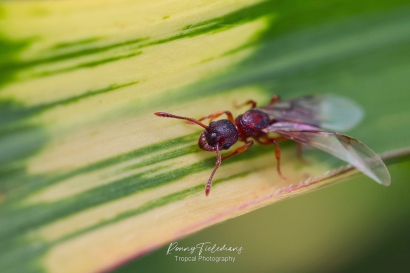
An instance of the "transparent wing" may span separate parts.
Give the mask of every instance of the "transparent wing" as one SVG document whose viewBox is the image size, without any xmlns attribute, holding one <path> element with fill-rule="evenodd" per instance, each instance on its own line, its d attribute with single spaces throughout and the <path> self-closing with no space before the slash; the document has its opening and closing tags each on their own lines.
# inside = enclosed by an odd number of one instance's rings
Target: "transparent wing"
<svg viewBox="0 0 410 273">
<path fill-rule="evenodd" d="M 381 159 L 376 153 L 363 143 L 356 139 L 340 133 L 323 131 L 316 127 L 308 125 L 289 122 L 278 122 L 271 125 L 263 130 L 266 133 L 273 132 L 285 137 L 324 151 L 351 164 L 366 175 L 380 184 L 387 186 L 392 182 L 387 168 Z"/>
<path fill-rule="evenodd" d="M 353 101 L 343 97 L 331 94 L 316 94 L 318 95 L 306 96 L 290 100 L 277 102 L 257 109 L 269 114 L 270 118 L 280 121 L 286 121 L 306 124 L 317 127 L 338 131 L 345 131 L 350 129 L 360 122 L 363 117 L 363 110 L 358 104 Z"/>
</svg>

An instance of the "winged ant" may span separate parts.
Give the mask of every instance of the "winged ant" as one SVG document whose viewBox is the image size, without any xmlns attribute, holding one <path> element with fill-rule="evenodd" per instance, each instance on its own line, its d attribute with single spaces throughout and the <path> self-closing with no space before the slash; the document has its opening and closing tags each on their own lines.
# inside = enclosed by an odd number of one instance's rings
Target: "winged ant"
<svg viewBox="0 0 410 273">
<path fill-rule="evenodd" d="M 235 119 L 230 111 L 219 111 L 198 119 L 179 116 L 163 112 L 156 112 L 155 115 L 162 117 L 181 119 L 199 125 L 205 129 L 199 138 L 198 145 L 203 150 L 216 152 L 217 161 L 206 185 L 205 193 L 208 197 L 214 175 L 222 161 L 245 151 L 254 144 L 254 140 L 263 145 L 274 145 L 277 162 L 277 171 L 280 176 L 285 179 L 280 170 L 280 161 L 281 155 L 278 141 L 288 139 L 320 149 L 347 162 L 380 184 L 387 186 L 391 183 L 390 175 L 385 165 L 379 156 L 367 146 L 355 138 L 333 131 L 327 131 L 321 128 L 333 130 L 347 130 L 355 126 L 362 118 L 362 110 L 355 102 L 340 96 L 329 94 L 319 94 L 283 101 L 277 95 L 273 96 L 268 105 L 257 108 L 257 103 L 251 99 L 239 106 L 250 105 L 251 109 L 240 115 Z M 239 140 L 245 144 L 226 156 L 221 157 L 221 150 L 227 150 Z M 227 119 L 212 121 L 222 115 L 226 115 Z M 207 119 L 211 122 L 206 126 L 202 121 Z M 277 136 L 273 137 L 269 134 L 274 132 Z"/>
</svg>

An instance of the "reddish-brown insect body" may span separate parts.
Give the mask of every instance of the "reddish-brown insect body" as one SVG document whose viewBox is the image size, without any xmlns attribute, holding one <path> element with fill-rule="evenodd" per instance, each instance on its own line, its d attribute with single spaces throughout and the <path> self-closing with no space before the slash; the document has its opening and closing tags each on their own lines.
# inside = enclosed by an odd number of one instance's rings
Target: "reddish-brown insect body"
<svg viewBox="0 0 410 273">
<path fill-rule="evenodd" d="M 198 120 L 191 118 L 178 116 L 162 112 L 155 112 L 156 116 L 174 118 L 187 120 L 190 123 L 195 123 L 206 129 L 197 141 L 200 148 L 206 151 L 216 151 L 217 159 L 216 165 L 207 183 L 205 193 L 209 194 L 212 183 L 213 176 L 223 160 L 245 151 L 254 143 L 252 140 L 248 141 L 248 138 L 253 138 L 258 142 L 265 145 L 276 144 L 276 157 L 278 161 L 277 166 L 278 173 L 284 178 L 281 173 L 279 164 L 280 154 L 279 146 L 277 144 L 276 139 L 267 138 L 267 134 L 262 131 L 274 121 L 270 119 L 269 115 L 257 109 L 253 109 L 256 107 L 256 102 L 251 99 L 242 105 L 250 104 L 252 109 L 240 115 L 234 120 L 230 111 L 219 111 Z M 221 157 L 220 150 L 227 150 L 239 140 L 246 143 L 227 156 Z M 211 121 L 223 114 L 226 114 L 228 118 L 216 121 Z M 200 122 L 209 118 L 211 122 L 208 126 Z M 280 100 L 278 96 L 274 96 L 271 101 L 271 104 Z"/>
<path fill-rule="evenodd" d="M 204 132 L 199 136 L 198 145 L 202 150 L 216 152 L 217 160 L 214 168 L 206 185 L 205 194 L 209 194 L 214 175 L 223 160 L 243 152 L 255 143 L 247 139 L 251 138 L 263 145 L 274 145 L 277 162 L 277 172 L 284 180 L 280 170 L 280 150 L 277 141 L 290 139 L 298 142 L 299 149 L 302 143 L 322 150 L 351 164 L 378 183 L 385 185 L 390 185 L 390 175 L 381 158 L 368 147 L 356 139 L 340 133 L 324 131 L 321 127 L 326 127 L 330 129 L 346 130 L 356 125 L 362 117 L 361 108 L 354 102 L 339 96 L 327 94 L 303 97 L 281 102 L 278 95 L 273 96 L 269 104 L 256 110 L 256 101 L 250 100 L 238 106 L 250 105 L 251 109 L 240 115 L 235 120 L 230 111 L 219 111 L 197 120 L 192 118 L 184 117 L 162 112 L 155 112 L 156 116 L 187 120 L 190 124 L 194 123 L 204 128 Z M 246 143 L 222 158 L 220 150 L 227 150 L 239 140 Z M 222 115 L 226 115 L 228 119 L 212 121 Z M 207 125 L 200 122 L 208 118 L 211 122 Z M 280 136 L 274 137 L 268 136 L 271 131 Z"/>
<path fill-rule="evenodd" d="M 235 121 L 235 124 L 238 130 L 239 135 L 240 139 L 244 141 L 250 137 L 258 137 L 264 134 L 261 130 L 265 128 L 270 125 L 271 121 L 268 115 L 260 110 L 252 109 L 237 117 Z"/>
</svg>

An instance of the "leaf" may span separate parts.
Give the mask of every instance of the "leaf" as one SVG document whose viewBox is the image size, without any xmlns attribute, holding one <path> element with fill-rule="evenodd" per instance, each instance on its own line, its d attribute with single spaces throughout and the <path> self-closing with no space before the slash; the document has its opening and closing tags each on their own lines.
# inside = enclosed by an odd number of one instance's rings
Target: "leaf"
<svg viewBox="0 0 410 273">
<path fill-rule="evenodd" d="M 276 174 L 273 150 L 258 146 L 223 163 L 216 175 L 210 196 L 205 198 L 204 187 L 215 162 L 214 156 L 197 148 L 198 128 L 177 121 L 158 118 L 152 114 L 157 111 L 165 111 L 185 116 L 200 117 L 217 110 L 233 109 L 232 103 L 253 98 L 263 105 L 276 92 L 287 98 L 312 93 L 338 93 L 356 100 L 366 108 L 367 116 L 362 125 L 349 133 L 379 152 L 399 150 L 405 154 L 408 146 L 408 96 L 409 48 L 409 8 L 401 5 L 406 1 L 372 3 L 365 1 L 344 3 L 345 11 L 321 0 L 322 8 L 301 0 L 298 4 L 278 1 L 210 1 L 202 2 L 182 1 L 172 6 L 158 2 L 107 2 L 96 4 L 62 1 L 56 2 L 8 2 L 1 5 L 0 118 L 0 222 L 0 268 L 7 272 L 92 272 L 110 269 L 124 261 L 144 254 L 174 239 L 274 202 L 341 180 L 356 173 L 331 157 L 314 150 L 304 153 L 309 165 L 297 160 L 295 146 L 291 143 L 282 143 L 282 171 L 288 180 L 284 181 Z"/>
</svg>

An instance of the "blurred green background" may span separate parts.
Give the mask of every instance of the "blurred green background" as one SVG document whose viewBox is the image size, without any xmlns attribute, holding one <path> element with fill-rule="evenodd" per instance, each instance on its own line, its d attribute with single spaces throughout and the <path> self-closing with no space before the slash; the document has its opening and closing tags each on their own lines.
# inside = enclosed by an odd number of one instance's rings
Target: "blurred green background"
<svg viewBox="0 0 410 273">
<path fill-rule="evenodd" d="M 410 1 L 269 1 L 226 17 L 224 23 L 260 14 L 262 9 L 266 15 L 271 11 L 272 25 L 256 43 L 260 43 L 260 50 L 234 71 L 214 80 L 214 90 L 254 84 L 264 87 L 267 92 L 280 94 L 286 98 L 313 93 L 333 93 L 342 94 L 359 102 L 367 112 L 364 121 L 348 134 L 361 140 L 379 153 L 410 147 L 410 5 Z M 212 244 L 243 247 L 242 254 L 222 252 L 212 256 L 235 256 L 235 262 L 176 262 L 174 255 L 166 255 L 168 245 L 113 271 L 117 273 L 134 272 L 260 272 L 410 272 L 410 160 L 409 156 L 388 161 L 393 183 L 389 188 L 378 185 L 362 175 L 323 189 L 264 208 L 207 229 L 187 238 L 176 240 L 180 246 L 191 247 L 203 242 L 211 242 Z M 179 253 L 180 256 L 193 256 L 188 253 Z"/>
</svg>

